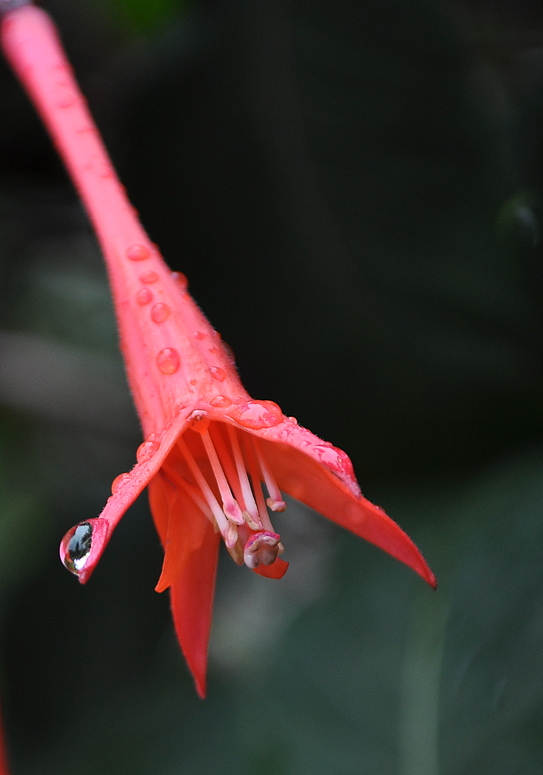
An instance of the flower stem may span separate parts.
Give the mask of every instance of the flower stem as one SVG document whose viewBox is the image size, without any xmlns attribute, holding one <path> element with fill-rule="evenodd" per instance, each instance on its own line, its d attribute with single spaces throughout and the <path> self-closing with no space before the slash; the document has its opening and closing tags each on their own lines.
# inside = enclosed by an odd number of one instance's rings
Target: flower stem
<svg viewBox="0 0 543 775">
<path fill-rule="evenodd" d="M 44 10 L 28 3 L 5 13 L 1 21 L 0 38 L 4 54 L 29 95 L 48 130 L 65 164 L 91 219 L 109 267 L 117 269 L 131 247 L 146 253 L 154 248 L 138 219 L 117 176 L 65 54 L 54 22 Z M 0 14 L 2 6 L 19 0 L 0 0 Z"/>
</svg>

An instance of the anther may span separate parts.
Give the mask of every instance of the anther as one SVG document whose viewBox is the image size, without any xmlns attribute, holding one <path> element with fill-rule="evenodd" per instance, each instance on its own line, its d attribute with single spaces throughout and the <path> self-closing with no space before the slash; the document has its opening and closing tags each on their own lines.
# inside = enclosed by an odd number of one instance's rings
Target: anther
<svg viewBox="0 0 543 775">
<path fill-rule="evenodd" d="M 262 455 L 259 444 L 255 437 L 254 444 L 260 467 L 269 496 L 266 502 L 270 509 L 275 512 L 282 512 L 286 510 L 287 506 L 286 502 L 282 499 L 282 495 L 264 456 Z"/>
</svg>

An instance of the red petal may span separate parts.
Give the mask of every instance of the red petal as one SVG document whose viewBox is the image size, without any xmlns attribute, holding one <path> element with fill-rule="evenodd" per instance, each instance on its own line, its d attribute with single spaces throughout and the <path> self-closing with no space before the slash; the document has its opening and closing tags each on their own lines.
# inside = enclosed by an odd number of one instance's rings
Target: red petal
<svg viewBox="0 0 543 775">
<path fill-rule="evenodd" d="M 256 573 L 264 577 L 276 579 L 281 579 L 285 574 L 288 569 L 289 563 L 278 557 L 273 564 L 267 566 L 265 565 L 261 565 L 251 570 Z"/>
<path fill-rule="evenodd" d="M 310 446 L 307 454 L 290 445 L 261 439 L 266 458 L 270 463 L 280 489 L 301 501 L 326 517 L 387 552 L 413 569 L 435 589 L 437 583 L 435 577 L 418 549 L 405 532 L 378 507 L 374 505 L 361 496 L 357 496 L 336 476 L 324 465 L 312 456 Z"/>
<path fill-rule="evenodd" d="M 186 660 L 194 679 L 199 696 L 204 699 L 206 692 L 206 680 L 208 645 L 210 632 L 220 536 L 214 532 L 212 525 L 208 523 L 208 537 L 199 549 L 193 552 L 187 557 L 182 574 L 171 586 L 171 604 L 176 633 Z"/>
<path fill-rule="evenodd" d="M 216 533 L 212 525 L 182 488 L 175 486 L 161 473 L 149 484 L 149 490 L 152 513 L 165 550 L 165 556 L 162 573 L 156 588 L 159 592 L 171 586 L 171 604 L 176 633 L 184 655 L 195 681 L 198 694 L 205 697 L 207 659 L 220 535 Z"/>
</svg>

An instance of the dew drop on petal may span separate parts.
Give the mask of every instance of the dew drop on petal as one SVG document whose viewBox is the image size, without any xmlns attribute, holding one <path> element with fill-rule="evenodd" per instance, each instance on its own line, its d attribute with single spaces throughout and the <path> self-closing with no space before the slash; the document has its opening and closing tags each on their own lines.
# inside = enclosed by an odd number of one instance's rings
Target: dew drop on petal
<svg viewBox="0 0 543 775">
<path fill-rule="evenodd" d="M 157 355 L 156 360 L 159 370 L 164 374 L 170 375 L 178 371 L 180 364 L 180 357 L 178 351 L 172 348 L 163 348 Z"/>
<path fill-rule="evenodd" d="M 153 298 L 153 295 L 150 289 L 144 287 L 139 290 L 136 295 L 136 300 L 139 305 L 143 306 L 151 302 Z"/>
<path fill-rule="evenodd" d="M 188 282 L 187 278 L 183 273 L 179 272 L 172 272 L 172 276 L 174 280 L 178 286 L 181 290 L 186 290 L 188 286 Z"/>
<path fill-rule="evenodd" d="M 152 270 L 148 270 L 139 275 L 139 279 L 142 283 L 149 284 L 156 283 L 159 279 L 158 273 Z"/>
<path fill-rule="evenodd" d="M 145 246 L 137 244 L 135 244 L 126 249 L 126 256 L 129 260 L 136 261 L 140 261 L 149 258 L 150 254 L 150 250 Z"/>
<path fill-rule="evenodd" d="M 196 331 L 195 333 L 194 331 L 194 338 L 198 340 L 202 340 L 204 339 L 206 335 L 205 333 L 200 331 Z"/>
<path fill-rule="evenodd" d="M 61 559 L 66 568 L 76 576 L 80 574 L 86 563 L 91 550 L 93 529 L 89 522 L 82 522 L 69 530 L 64 537 L 61 544 Z"/>
<path fill-rule="evenodd" d="M 230 406 L 232 403 L 231 399 L 226 396 L 221 395 L 217 395 L 210 401 L 210 405 L 216 408 L 224 408 Z"/>
<path fill-rule="evenodd" d="M 136 458 L 139 463 L 143 463 L 151 459 L 159 448 L 159 443 L 154 439 L 149 439 L 141 444 L 140 444 L 136 452 Z"/>
<path fill-rule="evenodd" d="M 161 323 L 165 321 L 169 316 L 171 311 L 169 306 L 167 304 L 159 302 L 152 307 L 150 315 L 153 322 L 157 323 Z"/>
<path fill-rule="evenodd" d="M 248 401 L 238 407 L 229 415 L 241 425 L 252 430 L 258 430 L 263 428 L 276 426 L 283 421 L 283 415 L 279 406 L 275 403 L 271 401 Z"/>
<path fill-rule="evenodd" d="M 217 354 L 220 352 L 218 347 L 214 346 L 214 347 L 209 348 L 209 353 L 213 354 Z"/>
<path fill-rule="evenodd" d="M 210 372 L 214 379 L 215 379 L 221 382 L 225 380 L 226 378 L 226 373 L 223 368 L 217 367 L 211 367 Z"/>
<path fill-rule="evenodd" d="M 118 490 L 122 487 L 125 482 L 130 481 L 132 477 L 127 473 L 121 473 L 114 479 L 111 485 L 111 491 L 114 496 Z"/>
</svg>

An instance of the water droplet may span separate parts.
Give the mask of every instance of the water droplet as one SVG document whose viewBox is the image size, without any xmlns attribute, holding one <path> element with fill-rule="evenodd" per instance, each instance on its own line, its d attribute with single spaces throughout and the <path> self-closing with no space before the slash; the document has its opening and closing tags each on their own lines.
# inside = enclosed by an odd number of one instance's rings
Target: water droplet
<svg viewBox="0 0 543 775">
<path fill-rule="evenodd" d="M 172 272 L 172 276 L 174 280 L 177 284 L 181 290 L 186 290 L 188 286 L 188 281 L 187 276 L 180 272 Z"/>
<path fill-rule="evenodd" d="M 151 302 L 153 298 L 153 295 L 150 289 L 144 287 L 139 290 L 136 295 L 136 300 L 139 305 L 143 306 Z"/>
<path fill-rule="evenodd" d="M 223 382 L 226 378 L 226 373 L 223 368 L 217 367 L 211 367 L 210 370 L 211 375 L 217 380 L 221 382 Z"/>
<path fill-rule="evenodd" d="M 222 345 L 225 352 L 231 365 L 235 366 L 235 356 L 233 351 L 229 344 L 223 340 Z"/>
<path fill-rule="evenodd" d="M 206 336 L 205 332 L 197 331 L 195 332 L 194 333 L 194 338 L 198 340 L 203 340 Z"/>
<path fill-rule="evenodd" d="M 289 416 L 291 417 L 288 417 L 288 420 L 292 422 L 293 424 L 297 425 L 298 423 L 297 418 L 293 416 Z"/>
<path fill-rule="evenodd" d="M 180 363 L 180 357 L 178 351 L 172 348 L 165 348 L 157 354 L 156 360 L 159 370 L 164 374 L 169 375 L 175 373 L 179 369 Z"/>
<path fill-rule="evenodd" d="M 132 477 L 127 473 L 121 473 L 114 479 L 111 485 L 111 491 L 114 496 L 118 490 L 126 483 L 131 480 Z"/>
<path fill-rule="evenodd" d="M 138 244 L 135 244 L 126 249 L 126 256 L 129 260 L 136 261 L 140 261 L 149 258 L 150 254 L 150 250 L 146 247 Z"/>
<path fill-rule="evenodd" d="M 209 428 L 210 423 L 210 419 L 207 412 L 203 410 L 196 410 L 187 418 L 190 424 L 190 428 L 196 432 L 201 433 L 205 433 Z"/>
<path fill-rule="evenodd" d="M 75 99 L 67 96 L 60 99 L 57 103 L 57 107 L 63 109 L 69 108 L 70 107 L 75 104 Z"/>
<path fill-rule="evenodd" d="M 209 348 L 209 353 L 214 354 L 218 354 L 220 351 L 218 347 L 214 346 L 214 347 Z"/>
<path fill-rule="evenodd" d="M 210 401 L 210 405 L 217 408 L 224 408 L 230 406 L 232 403 L 231 399 L 225 396 L 221 395 L 217 395 Z"/>
<path fill-rule="evenodd" d="M 258 430 L 263 428 L 276 426 L 283 421 L 283 415 L 279 406 L 275 403 L 271 401 L 249 401 L 234 409 L 229 415 L 241 425 L 249 429 Z"/>
<path fill-rule="evenodd" d="M 152 307 L 150 315 L 153 322 L 157 323 L 161 323 L 165 321 L 169 316 L 171 311 L 169 305 L 159 302 Z"/>
<path fill-rule="evenodd" d="M 153 284 L 159 280 L 159 276 L 156 272 L 152 270 L 148 270 L 139 275 L 139 279 L 142 283 L 149 284 Z"/>
<path fill-rule="evenodd" d="M 61 558 L 66 568 L 77 576 L 84 567 L 88 559 L 91 549 L 92 544 L 93 526 L 88 522 L 82 522 L 69 530 L 64 537 L 61 544 Z"/>
<path fill-rule="evenodd" d="M 198 383 L 198 380 L 194 378 L 193 378 L 191 379 L 190 379 L 189 383 L 194 386 Z"/>
<path fill-rule="evenodd" d="M 143 463 L 151 459 L 159 448 L 159 444 L 155 437 L 151 437 L 141 444 L 139 446 L 136 452 L 136 458 L 139 463 Z"/>
</svg>

